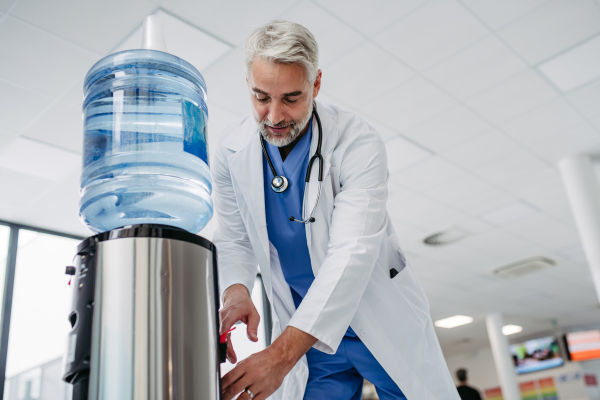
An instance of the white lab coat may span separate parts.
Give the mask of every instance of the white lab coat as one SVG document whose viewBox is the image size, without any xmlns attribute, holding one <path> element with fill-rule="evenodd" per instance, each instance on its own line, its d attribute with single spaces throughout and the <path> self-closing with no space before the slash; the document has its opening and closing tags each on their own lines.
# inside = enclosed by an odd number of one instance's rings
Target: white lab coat
<svg viewBox="0 0 600 400">
<path fill-rule="evenodd" d="M 318 338 L 315 348 L 329 354 L 335 353 L 348 327 L 352 327 L 361 340 L 410 400 L 460 400 L 448 370 L 432 325 L 427 299 L 410 266 L 405 260 L 386 209 L 388 173 L 386 151 L 383 141 L 374 129 L 354 114 L 317 102 L 317 107 L 323 126 L 323 188 L 315 214 L 316 222 L 306 225 L 306 236 L 315 279 L 299 308 L 295 308 L 289 287 L 285 281 L 274 246 L 269 242 L 265 216 L 263 160 L 257 124 L 249 114 L 234 128 L 222 134 L 212 167 L 215 200 L 218 222 L 213 240 L 217 248 L 221 291 L 238 282 L 252 290 L 256 273 L 259 265 L 267 295 L 273 307 L 273 336 L 274 340 L 289 324 Z M 309 371 L 304 356 L 286 377 L 282 385 L 270 399 L 302 400 Z M 314 205 L 318 190 L 318 169 L 315 161 L 308 187 L 307 205 L 308 213 Z M 318 137 L 314 120 L 310 155 L 314 154 Z M 390 278 L 390 268 L 400 271 L 396 277 Z"/>
</svg>

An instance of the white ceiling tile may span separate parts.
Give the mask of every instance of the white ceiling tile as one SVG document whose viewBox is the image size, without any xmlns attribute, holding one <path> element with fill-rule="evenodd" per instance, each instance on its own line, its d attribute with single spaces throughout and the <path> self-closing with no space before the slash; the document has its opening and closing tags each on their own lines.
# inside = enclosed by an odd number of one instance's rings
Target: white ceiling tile
<svg viewBox="0 0 600 400">
<path fill-rule="evenodd" d="M 495 209 L 489 211 L 481 215 L 481 218 L 493 224 L 502 226 L 513 222 L 521 220 L 524 218 L 539 212 L 539 211 L 523 201 L 517 200 L 501 206 Z"/>
<path fill-rule="evenodd" d="M 425 75 L 458 98 L 465 99 L 485 90 L 527 68 L 527 64 L 515 55 L 499 40 L 493 36 L 483 39 L 425 72 Z"/>
<path fill-rule="evenodd" d="M 62 92 L 80 76 L 84 76 L 87 71 L 97 60 L 98 56 L 91 52 L 48 34 L 41 30 L 12 18 L 8 16 L 0 26 L 0 54 L 11 62 L 0 62 L 0 77 L 37 90 L 56 96 Z"/>
<path fill-rule="evenodd" d="M 440 205 L 439 203 L 419 195 L 414 195 L 412 196 L 408 196 L 401 198 L 396 198 L 389 202 L 388 203 L 388 211 L 392 219 L 406 222 L 417 221 L 421 217 L 435 212 Z M 401 229 L 397 225 L 396 230 Z M 396 180 L 392 177 L 394 181 Z"/>
<path fill-rule="evenodd" d="M 29 205 L 37 198 L 52 186 L 51 182 L 46 181 L 29 176 L 6 170 L 0 170 L 0 204 L 10 204 L 14 206 L 19 206 L 24 207 Z"/>
<path fill-rule="evenodd" d="M 4 148 L 3 147 L 8 145 L 11 141 L 15 140 L 18 136 L 18 135 L 11 133 L 6 131 L 0 130 L 0 148 Z"/>
<path fill-rule="evenodd" d="M 84 82 L 84 75 L 76 82 L 72 83 L 70 87 L 60 98 L 61 100 L 81 109 L 82 109 L 84 98 L 83 90 Z"/>
<path fill-rule="evenodd" d="M 386 26 L 401 18 L 420 6 L 426 3 L 428 0 L 407 0 L 403 1 L 385 0 L 378 0 L 367 2 L 359 0 L 325 0 L 318 3 L 326 8 L 333 14 L 337 16 L 367 36 L 371 36 L 379 32 Z"/>
<path fill-rule="evenodd" d="M 530 144 L 556 133 L 583 120 L 573 109 L 573 108 L 562 99 L 558 99 L 533 110 L 525 115 L 509 121 L 502 125 L 501 129 L 523 144 Z"/>
<path fill-rule="evenodd" d="M 587 123 L 581 123 L 560 133 L 544 139 L 530 145 L 530 149 L 552 164 L 556 164 L 565 157 L 582 152 L 595 152 L 600 150 L 600 133 Z"/>
<path fill-rule="evenodd" d="M 162 10 L 158 10 L 154 15 L 162 25 L 164 32 L 165 40 L 168 52 L 190 63 L 200 71 L 207 67 L 233 48 L 224 42 L 217 39 L 194 26 Z M 120 51 L 140 48 L 142 43 L 142 26 L 140 26 L 122 43 L 118 47 L 115 51 Z"/>
<path fill-rule="evenodd" d="M 451 205 L 470 215 L 477 216 L 490 210 L 497 208 L 514 200 L 516 196 L 509 195 L 496 188 L 492 188 L 485 191 L 480 191 L 476 193 L 453 201 Z"/>
<path fill-rule="evenodd" d="M 10 7 L 14 4 L 16 0 L 0 0 L 0 10 L 4 11 L 8 11 Z"/>
<path fill-rule="evenodd" d="M 83 126 L 82 113 L 80 109 L 67 103 L 57 102 L 30 126 L 23 131 L 22 135 L 31 138 L 79 153 L 82 153 L 83 147 Z"/>
<path fill-rule="evenodd" d="M 52 101 L 50 98 L 3 81 L 0 81 L 0 129 L 2 129 L 17 133 L 21 131 L 24 127 L 48 106 Z"/>
<path fill-rule="evenodd" d="M 392 174 L 403 169 L 407 168 L 431 157 L 431 153 L 403 138 L 399 136 L 385 142 L 387 155 L 389 173 Z"/>
<path fill-rule="evenodd" d="M 425 5 L 374 37 L 373 40 L 405 62 L 419 70 L 429 67 L 444 59 L 486 35 L 488 31 L 471 13 L 454 0 L 435 0 Z"/>
<path fill-rule="evenodd" d="M 29 207 L 29 211 L 18 215 L 18 222 L 28 225 L 49 229 L 71 234 L 83 236 L 89 236 L 92 234 L 84 225 L 78 217 L 80 195 L 79 194 L 79 173 L 73 172 L 60 182 L 54 185 L 47 191 L 37 198 L 35 202 Z"/>
<path fill-rule="evenodd" d="M 592 83 L 567 95 L 567 99 L 584 115 L 589 118 L 600 116 L 600 108 L 598 105 L 600 102 L 600 79 Z"/>
<path fill-rule="evenodd" d="M 600 8 L 591 0 L 581 0 L 575 2 L 571 0 L 553 0 L 543 5 L 520 19 L 498 31 L 500 36 L 531 64 L 535 64 L 556 54 L 584 40 L 590 36 L 600 31 Z"/>
<path fill-rule="evenodd" d="M 76 0 L 64 0 L 49 2 L 33 0 L 21 0 L 12 11 L 14 15 L 58 35 L 101 54 L 105 54 L 136 27 L 141 24 L 143 20 L 156 6 L 148 0 L 133 0 L 125 2 L 117 0 L 107 0 L 100 2 L 83 2 Z"/>
<path fill-rule="evenodd" d="M 494 30 L 518 18 L 534 9 L 548 0 L 530 0 L 526 1 L 518 0 L 488 0 L 484 1 L 478 0 L 460 0 L 464 4 L 479 16 L 488 25 Z"/>
<path fill-rule="evenodd" d="M 504 134 L 496 130 L 491 130 L 477 136 L 447 150 L 441 152 L 443 156 L 457 164 L 469 169 L 479 167 L 508 155 L 520 148 Z"/>
<path fill-rule="evenodd" d="M 334 97 L 342 99 L 352 107 L 358 108 L 381 94 L 413 77 L 414 73 L 382 49 L 367 41 L 323 69 L 322 86 Z"/>
<path fill-rule="evenodd" d="M 402 185 L 418 192 L 428 189 L 464 174 L 463 171 L 447 161 L 437 156 L 433 156 L 411 167 L 405 169 L 394 174 L 394 181 Z"/>
<path fill-rule="evenodd" d="M 208 88 L 208 100 L 235 113 L 244 114 L 250 112 L 250 97 L 247 86 L 243 61 L 243 51 L 236 49 L 206 70 L 202 72 Z"/>
<path fill-rule="evenodd" d="M 363 36 L 326 11 L 325 11 L 312 2 L 307 0 L 299 2 L 296 6 L 281 15 L 281 19 L 293 21 L 300 24 L 309 29 L 316 39 L 319 46 L 319 67 L 326 67 L 357 46 L 365 40 Z"/>
<path fill-rule="evenodd" d="M 517 179 L 523 175 L 535 173 L 544 170 L 548 168 L 547 164 L 541 161 L 533 153 L 522 150 L 517 150 L 509 155 L 490 163 L 477 168 L 475 173 L 485 179 L 496 184 L 501 185 L 506 182 Z"/>
<path fill-rule="evenodd" d="M 256 2 L 250 2 L 242 0 L 234 0 L 203 2 L 199 2 L 184 0 L 165 0 L 161 2 L 161 7 L 188 21 L 200 28 L 224 40 L 237 46 L 243 47 L 248 34 L 255 28 L 265 24 L 274 19 L 281 19 L 284 12 L 294 5 L 298 1 L 263 0 Z"/>
<path fill-rule="evenodd" d="M 536 107 L 552 100 L 557 97 L 556 92 L 542 79 L 537 74 L 532 71 L 528 70 L 501 83 L 468 100 L 467 104 L 493 123 L 500 124 L 520 115 L 522 115 Z"/>
<path fill-rule="evenodd" d="M 533 190 L 550 182 L 554 185 L 558 182 L 562 185 L 560 175 L 556 168 L 548 167 L 541 170 L 523 174 L 519 177 L 515 178 L 508 182 L 504 182 L 501 186 L 507 190 L 518 195 L 522 193 L 525 190 Z"/>
<path fill-rule="evenodd" d="M 441 151 L 459 144 L 483 132 L 491 129 L 491 125 L 470 110 L 460 105 L 456 105 L 429 119 L 424 122 L 406 130 L 404 134 L 427 148 L 437 152 Z"/>
<path fill-rule="evenodd" d="M 398 137 L 399 133 L 390 128 L 367 116 L 361 115 L 359 116 L 368 124 L 378 133 L 379 133 L 383 140 L 387 142 L 394 139 Z"/>
<path fill-rule="evenodd" d="M 22 138 L 18 138 L 12 142 L 0 152 L 0 168 L 53 182 L 58 182 L 74 171 L 80 171 L 81 167 L 81 157 L 71 152 L 48 145 Z"/>
<path fill-rule="evenodd" d="M 573 228 L 556 221 L 543 213 L 537 213 L 529 216 L 518 221 L 504 225 L 504 229 L 525 237 L 547 247 L 563 248 L 574 243 L 580 242 L 577 231 Z"/>
<path fill-rule="evenodd" d="M 208 126 L 208 141 L 209 151 L 211 158 L 217 148 L 220 141 L 219 138 L 225 131 L 225 130 L 233 128 L 241 119 L 241 115 L 232 112 L 216 105 L 209 103 L 208 106 L 209 113 Z"/>
<path fill-rule="evenodd" d="M 546 62 L 538 67 L 543 74 L 565 93 L 600 77 L 600 37 L 596 37 Z"/>
<path fill-rule="evenodd" d="M 363 112 L 390 127 L 395 127 L 401 131 L 422 122 L 455 104 L 454 100 L 427 81 L 420 77 L 417 77 L 388 91 L 388 92 L 366 104 L 362 108 Z"/>
<path fill-rule="evenodd" d="M 476 176 L 464 172 L 463 174 L 443 182 L 438 185 L 428 189 L 422 193 L 436 200 L 447 204 L 451 204 L 455 201 L 467 197 L 476 196 L 477 194 L 489 191 L 495 188 L 482 179 Z"/>
</svg>

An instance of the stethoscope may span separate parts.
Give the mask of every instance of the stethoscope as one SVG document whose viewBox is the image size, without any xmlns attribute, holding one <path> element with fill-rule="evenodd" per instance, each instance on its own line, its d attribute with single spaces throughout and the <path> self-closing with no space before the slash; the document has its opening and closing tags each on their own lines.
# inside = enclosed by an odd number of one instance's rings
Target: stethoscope
<svg viewBox="0 0 600 400">
<path fill-rule="evenodd" d="M 307 194 L 307 190 L 306 189 L 310 179 L 312 165 L 315 160 L 319 159 L 319 176 L 318 174 L 319 188 L 315 204 L 308 219 L 297 219 L 290 215 L 290 221 L 302 223 L 306 224 L 315 222 L 313 215 L 316 209 L 319 199 L 322 187 L 323 159 L 321 154 L 322 134 L 322 128 L 320 118 L 316 110 L 316 104 L 313 107 L 313 114 L 316 119 L 318 127 L 318 142 L 316 152 L 309 161 L 306 175 L 302 211 L 303 218 L 305 214 L 305 206 Z M 277 174 L 266 148 L 263 136 L 259 135 L 260 137 L 263 153 L 274 176 L 271 183 L 272 190 L 277 193 L 282 193 L 287 189 L 289 184 L 288 180 L 285 176 Z"/>
</svg>

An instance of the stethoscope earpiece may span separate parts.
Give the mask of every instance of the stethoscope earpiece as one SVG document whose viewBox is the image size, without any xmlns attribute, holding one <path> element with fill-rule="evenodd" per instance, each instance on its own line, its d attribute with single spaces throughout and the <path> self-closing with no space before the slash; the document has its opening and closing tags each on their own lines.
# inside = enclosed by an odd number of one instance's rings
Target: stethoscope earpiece
<svg viewBox="0 0 600 400">
<path fill-rule="evenodd" d="M 309 160 L 305 182 L 304 196 L 306 197 L 307 194 L 306 187 L 309 181 L 313 162 L 318 159 L 319 165 L 319 172 L 318 176 L 319 186 L 316 201 L 309 218 L 305 220 L 297 219 L 292 216 L 290 218 L 290 222 L 297 222 L 306 224 L 315 222 L 313 215 L 316 209 L 320 197 L 322 186 L 323 164 L 323 158 L 321 154 L 322 136 L 322 131 L 321 120 L 316 110 L 316 106 L 314 104 L 313 113 L 317 121 L 318 129 L 318 144 L 314 156 Z M 274 176 L 271 183 L 272 190 L 277 193 L 283 193 L 288 187 L 289 183 L 286 177 L 284 176 L 277 175 L 265 145 L 263 136 L 259 134 L 263 153 Z M 304 216 L 305 199 L 303 199 L 302 207 Z"/>
</svg>

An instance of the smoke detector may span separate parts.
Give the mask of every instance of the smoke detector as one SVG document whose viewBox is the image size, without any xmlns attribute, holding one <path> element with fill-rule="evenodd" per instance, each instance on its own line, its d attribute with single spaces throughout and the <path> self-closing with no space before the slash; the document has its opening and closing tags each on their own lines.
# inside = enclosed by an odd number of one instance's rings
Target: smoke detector
<svg viewBox="0 0 600 400">
<path fill-rule="evenodd" d="M 538 257 L 533 257 L 514 262 L 498 268 L 492 271 L 493 275 L 497 276 L 504 279 L 514 279 L 523 276 L 555 266 L 556 262 L 553 260 L 545 257 L 537 256 Z"/>
<path fill-rule="evenodd" d="M 451 244 L 456 242 L 462 239 L 468 235 L 468 232 L 460 228 L 456 227 L 453 227 L 446 230 L 436 233 L 425 238 L 423 241 L 425 244 L 433 246 L 439 246 Z"/>
</svg>

